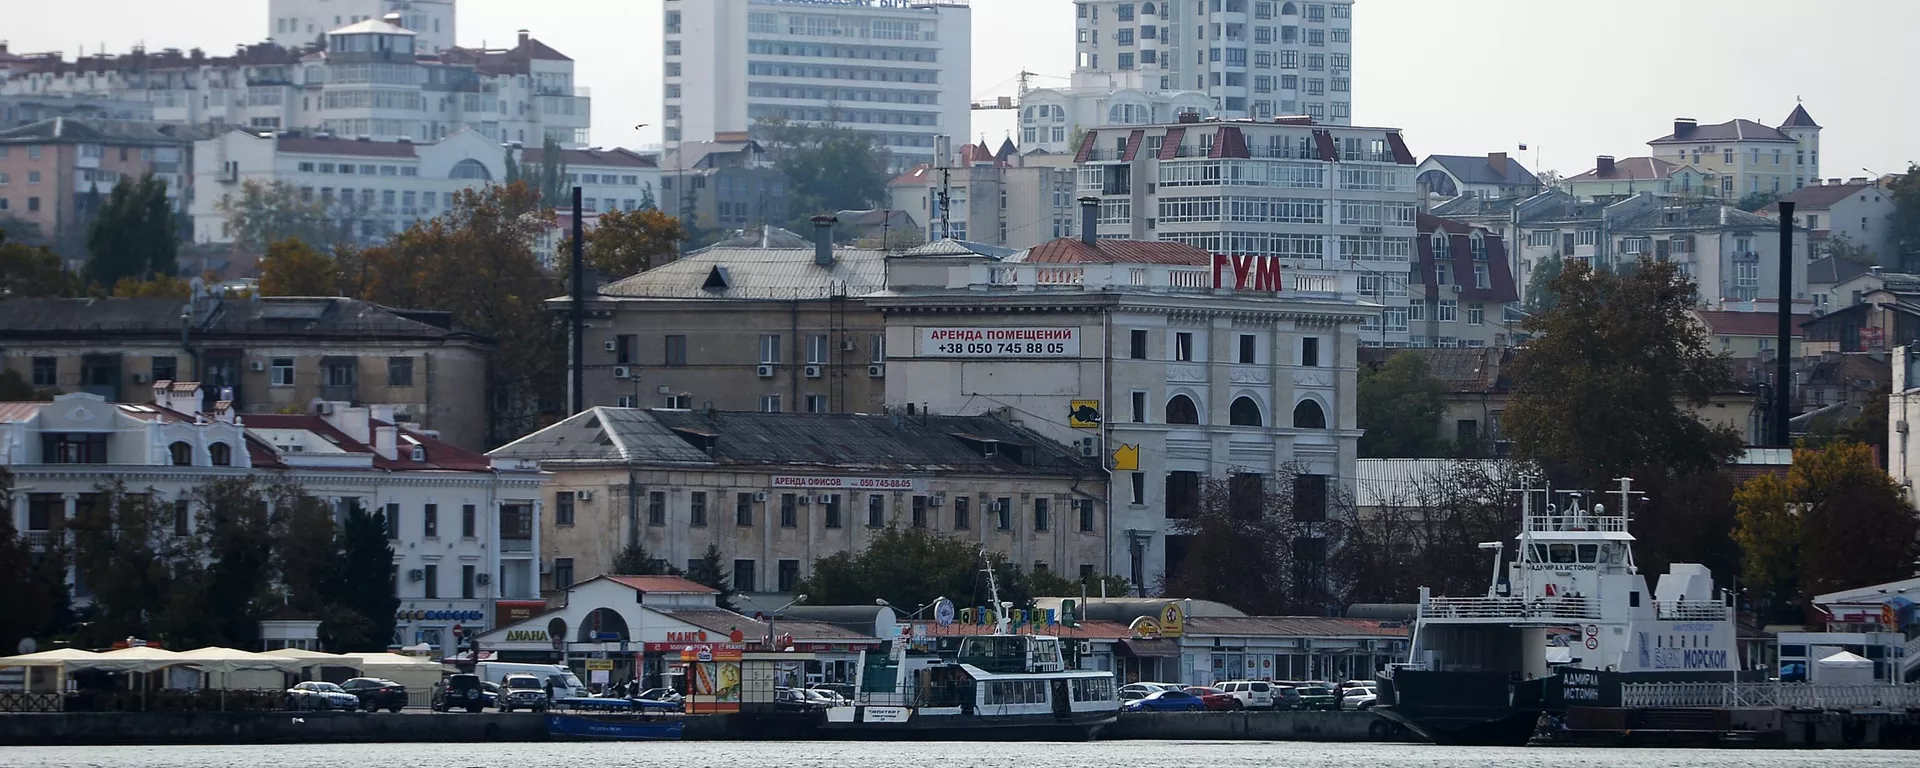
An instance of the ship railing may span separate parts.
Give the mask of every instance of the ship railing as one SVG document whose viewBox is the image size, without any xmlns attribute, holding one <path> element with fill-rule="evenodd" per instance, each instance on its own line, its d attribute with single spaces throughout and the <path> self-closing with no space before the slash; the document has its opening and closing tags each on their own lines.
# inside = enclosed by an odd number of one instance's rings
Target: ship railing
<svg viewBox="0 0 1920 768">
<path fill-rule="evenodd" d="M 1624 515 L 1609 514 L 1575 513 L 1556 515 L 1531 515 L 1527 517 L 1527 528 L 1529 532 L 1559 532 L 1580 531 L 1627 532 L 1627 519 Z"/>
<path fill-rule="evenodd" d="M 1899 709 L 1920 708 L 1920 684 L 1837 684 L 1768 682 L 1764 683 L 1676 683 L 1622 684 L 1621 705 L 1628 708 L 1741 708 L 1819 710 Z"/>
<path fill-rule="evenodd" d="M 1505 597 L 1431 597 L 1420 608 L 1420 618 L 1434 619 L 1600 619 L 1598 601 L 1583 597 L 1549 597 L 1527 598 Z"/>
<path fill-rule="evenodd" d="M 1674 602 L 1655 602 L 1658 619 L 1672 621 L 1726 621 L 1729 617 L 1729 610 L 1727 606 L 1718 602 L 1702 601 L 1678 601 Z"/>
</svg>

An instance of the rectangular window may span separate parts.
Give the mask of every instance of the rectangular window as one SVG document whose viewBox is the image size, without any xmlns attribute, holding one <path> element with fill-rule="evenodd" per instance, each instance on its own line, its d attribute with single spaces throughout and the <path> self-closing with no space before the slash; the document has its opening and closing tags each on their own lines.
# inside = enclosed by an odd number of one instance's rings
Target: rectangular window
<svg viewBox="0 0 1920 768">
<path fill-rule="evenodd" d="M 1146 423 L 1146 413 L 1147 391 L 1132 391 L 1130 401 L 1130 422 L 1135 423 Z"/>
<path fill-rule="evenodd" d="M 190 532 L 190 505 L 187 500 L 181 499 L 173 503 L 172 518 L 173 536 L 187 536 Z"/>
<path fill-rule="evenodd" d="M 707 526 L 707 493 L 703 491 L 695 491 L 690 494 L 689 527 L 702 528 Z"/>
<path fill-rule="evenodd" d="M 666 335 L 665 340 L 665 357 L 664 364 L 668 366 L 687 366 L 687 337 L 683 335 Z"/>
<path fill-rule="evenodd" d="M 425 504 L 423 512 L 423 530 L 424 536 L 431 538 L 437 538 L 438 534 L 438 510 L 436 504 Z"/>
<path fill-rule="evenodd" d="M 1306 367 L 1319 367 L 1319 345 L 1320 339 L 1316 337 L 1302 337 L 1301 342 L 1301 366 Z"/>
<path fill-rule="evenodd" d="M 733 563 L 733 574 L 734 590 L 738 592 L 751 592 L 757 590 L 757 586 L 755 570 L 756 561 L 749 559 L 735 559 Z"/>
<path fill-rule="evenodd" d="M 913 495 L 911 499 L 911 523 L 914 528 L 928 528 L 928 497 L 924 495 Z"/>
<path fill-rule="evenodd" d="M 475 505 L 468 504 L 462 506 L 462 515 L 461 522 L 462 530 L 461 534 L 463 538 L 475 538 L 477 527 L 477 509 Z"/>
<path fill-rule="evenodd" d="M 760 402 L 760 411 L 767 413 L 776 413 L 781 412 L 781 396 L 777 394 L 761 395 Z"/>
<path fill-rule="evenodd" d="M 57 385 L 57 358 L 51 357 L 33 357 L 31 363 L 31 377 L 33 385 L 37 387 L 52 387 Z"/>
<path fill-rule="evenodd" d="M 1484 305 L 1480 303 L 1469 303 L 1467 307 L 1467 324 L 1476 326 L 1484 324 Z"/>
<path fill-rule="evenodd" d="M 1314 474 L 1301 474 L 1294 477 L 1294 505 L 1293 514 L 1295 522 L 1322 522 L 1326 520 L 1328 503 L 1327 486 L 1327 476 Z"/>
<path fill-rule="evenodd" d="M 1073 504 L 1078 514 L 1080 532 L 1093 532 L 1095 528 L 1095 518 L 1093 501 L 1089 499 L 1076 499 Z"/>
<path fill-rule="evenodd" d="M 871 528 L 879 528 L 884 526 L 884 514 L 885 496 L 878 494 L 873 494 L 868 496 L 867 513 L 867 526 Z"/>
<path fill-rule="evenodd" d="M 806 413 L 827 413 L 831 411 L 829 396 L 820 394 L 809 394 L 805 396 Z"/>
<path fill-rule="evenodd" d="M 1451 299 L 1442 299 L 1437 302 L 1437 306 L 1436 319 L 1441 322 L 1456 322 L 1458 319 L 1458 301 Z"/>
<path fill-rule="evenodd" d="M 385 508 L 387 537 L 394 540 L 399 539 L 401 508 L 398 503 L 388 503 Z"/>
<path fill-rule="evenodd" d="M 1129 358 L 1143 360 L 1147 358 L 1148 331 L 1141 329 L 1130 330 L 1129 353 Z"/>
<path fill-rule="evenodd" d="M 667 497 L 666 492 L 654 491 L 649 493 L 647 512 L 649 526 L 657 527 L 666 525 Z"/>
<path fill-rule="evenodd" d="M 1033 502 L 1033 523 L 1035 532 L 1045 532 L 1049 530 L 1050 524 L 1050 500 L 1046 498 L 1036 498 Z"/>
<path fill-rule="evenodd" d="M 575 521 L 575 511 L 576 493 L 571 491 L 558 491 L 555 498 L 555 525 L 560 526 L 573 526 Z"/>
<path fill-rule="evenodd" d="M 792 493 L 784 493 L 781 495 L 779 512 L 780 518 L 780 528 L 797 528 L 797 495 Z"/>
<path fill-rule="evenodd" d="M 842 527 L 841 509 L 841 498 L 839 494 L 827 494 L 819 497 L 818 502 L 822 507 L 825 528 L 837 529 Z"/>
<path fill-rule="evenodd" d="M 156 382 L 161 381 L 171 381 L 175 379 L 177 368 L 177 359 L 172 356 L 157 356 L 152 358 L 151 365 L 152 380 Z"/>
<path fill-rule="evenodd" d="M 1145 474 L 1141 472 L 1132 472 L 1130 476 L 1130 492 L 1129 503 L 1135 505 L 1145 505 Z"/>
<path fill-rule="evenodd" d="M 275 386 L 292 386 L 294 382 L 295 358 L 271 358 L 270 363 L 270 385 Z"/>
<path fill-rule="evenodd" d="M 953 508 L 952 512 L 953 526 L 954 530 L 966 530 L 970 528 L 970 506 L 971 498 L 966 496 L 956 496 L 953 500 Z"/>
<path fill-rule="evenodd" d="M 423 568 L 424 578 L 424 589 L 423 596 L 427 599 L 438 599 L 438 565 L 428 564 Z"/>
<path fill-rule="evenodd" d="M 622 334 L 615 337 L 616 347 L 616 363 L 622 365 L 629 365 L 637 361 L 637 336 L 632 334 Z"/>
<path fill-rule="evenodd" d="M 476 596 L 475 592 L 476 574 L 476 566 L 470 565 L 462 565 L 462 572 L 461 597 L 464 599 L 474 599 Z"/>
<path fill-rule="evenodd" d="M 736 526 L 751 527 L 754 523 L 753 505 L 754 501 L 754 494 L 749 492 L 738 492 L 736 496 Z"/>
<path fill-rule="evenodd" d="M 555 589 L 564 589 L 571 586 L 574 582 L 574 563 L 572 558 L 555 558 L 553 582 Z"/>
<path fill-rule="evenodd" d="M 778 561 L 778 592 L 793 592 L 799 583 L 800 561 L 795 559 L 783 559 Z"/>
<path fill-rule="evenodd" d="M 828 353 L 829 339 L 826 334 L 812 334 L 807 337 L 807 363 L 811 365 L 821 365 L 828 362 Z"/>
<path fill-rule="evenodd" d="M 995 503 L 995 511 L 997 518 L 997 528 L 1003 531 L 1012 530 L 1013 500 L 1009 497 L 999 497 Z"/>
<path fill-rule="evenodd" d="M 1174 334 L 1175 348 L 1175 360 L 1184 362 L 1194 360 L 1194 334 L 1190 332 L 1178 332 Z"/>
<path fill-rule="evenodd" d="M 1240 364 L 1251 365 L 1256 363 L 1257 351 L 1257 336 L 1250 334 L 1241 334 L 1238 338 L 1238 357 L 1236 361 Z"/>
</svg>

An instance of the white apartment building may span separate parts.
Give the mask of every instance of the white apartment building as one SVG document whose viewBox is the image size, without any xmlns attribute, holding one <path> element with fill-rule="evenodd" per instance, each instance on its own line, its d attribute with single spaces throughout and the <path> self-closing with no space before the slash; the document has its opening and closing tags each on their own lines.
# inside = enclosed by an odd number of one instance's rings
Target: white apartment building
<svg viewBox="0 0 1920 768">
<path fill-rule="evenodd" d="M 665 139 L 670 148 L 682 141 L 714 141 L 718 136 L 753 130 L 758 120 L 777 119 L 803 123 L 831 123 L 873 133 L 892 156 L 896 171 L 933 161 L 935 135 L 968 135 L 971 123 L 971 6 L 962 0 L 664 0 Z"/>
<path fill-rule="evenodd" d="M 10 503 L 13 522 L 31 544 L 40 547 L 66 536 L 65 526 L 88 505 L 101 503 L 101 487 L 115 481 L 181 504 L 170 531 L 185 536 L 194 526 L 193 490 L 213 479 L 251 477 L 264 484 L 283 478 L 330 502 L 341 516 L 353 505 L 387 513 L 403 617 L 394 641 L 442 643 L 444 631 L 457 623 L 470 627 L 490 627 L 502 603 L 537 598 L 542 473 L 530 464 L 511 459 L 495 460 L 442 443 L 430 434 L 394 422 L 391 406 L 356 407 L 321 401 L 308 414 L 240 415 L 223 403 L 204 413 L 200 385 L 192 382 L 157 382 L 153 405 L 110 403 L 89 392 L 61 395 L 51 402 L 7 403 L 0 411 L 0 459 L 15 477 Z M 76 599 L 88 599 L 86 585 L 75 583 Z"/>
<path fill-rule="evenodd" d="M 1414 181 L 1415 161 L 1397 129 L 1321 125 L 1303 118 L 1284 118 L 1267 122 L 1204 120 L 1188 115 L 1175 124 L 1111 126 L 1089 130 L 1076 154 L 1078 194 L 1099 198 L 1099 237 L 1182 242 L 1212 253 L 1236 257 L 1277 257 L 1290 268 L 1348 272 L 1362 282 L 1361 293 L 1383 303 L 1383 312 L 1367 320 L 1360 343 L 1400 347 L 1409 343 L 1407 286 L 1413 261 L 1417 196 Z"/>
<path fill-rule="evenodd" d="M 1379 309 L 1361 301 L 1353 274 L 1292 267 L 1277 256 L 1211 254 L 1184 244 L 1100 239 L 1087 230 L 1082 237 L 1056 240 L 1000 261 L 951 257 L 890 259 L 887 294 L 867 298 L 886 318 L 886 401 L 894 413 L 996 414 L 1106 460 L 1110 473 L 1105 570 L 1153 590 L 1184 557 L 1185 538 L 1170 531 L 1197 510 L 1207 478 L 1232 478 L 1241 489 L 1291 481 L 1304 514 L 1325 514 L 1330 493 L 1353 491 L 1359 431 L 1355 426 L 1356 352 L 1360 323 Z M 1324 541 L 1308 537 L 1294 544 L 1303 561 L 1324 560 Z"/>
<path fill-rule="evenodd" d="M 1216 115 L 1216 99 L 1203 90 L 1164 91 L 1157 88 L 1159 75 L 1136 72 L 1074 72 L 1070 87 L 1034 89 L 1021 94 L 1019 113 L 1019 134 L 1021 151 L 1044 150 L 1051 153 L 1073 153 L 1072 139 L 1081 128 L 1106 125 L 1153 124 L 1175 122 L 1181 114 L 1194 114 L 1204 118 Z"/>
<path fill-rule="evenodd" d="M 454 0 L 268 0 L 269 40 L 286 48 L 298 49 L 314 43 L 329 31 L 370 19 L 384 19 L 390 14 L 399 14 L 400 25 L 417 33 L 421 52 L 436 53 L 455 46 L 456 9 Z"/>
<path fill-rule="evenodd" d="M 416 32 L 373 17 L 342 27 L 328 28 L 324 46 L 294 48 L 270 42 L 241 47 L 230 57 L 209 57 L 198 49 L 185 53 L 175 49 L 63 60 L 57 54 L 26 57 L 0 84 L 0 94 L 58 98 L 101 98 L 148 102 L 157 121 L 277 130 L 327 131 L 341 136 L 434 141 L 469 127 L 491 140 L 538 146 L 550 135 L 565 148 L 586 145 L 591 115 L 589 92 L 575 87 L 573 61 L 520 30 L 515 47 L 504 49 L 447 48 L 432 52 Z"/>
<path fill-rule="evenodd" d="M 928 243 L 947 238 L 1018 249 L 1073 235 L 1077 217 L 1071 156 L 1040 153 L 1024 156 L 1013 153 L 1010 141 L 997 158 L 981 145 L 962 145 L 953 161 L 935 166 L 919 166 L 893 179 L 888 186 L 891 210 L 907 211 L 922 228 L 922 236 Z"/>
<path fill-rule="evenodd" d="M 1072 92 L 1096 91 L 1098 80 L 1078 75 L 1119 75 L 1125 79 L 1111 84 L 1104 115 L 1098 113 L 1102 98 L 1095 93 L 1067 100 L 1093 102 L 1096 122 L 1086 122 L 1070 108 L 1067 132 L 1099 125 L 1164 123 L 1172 118 L 1158 111 L 1159 103 L 1188 92 L 1200 92 L 1211 100 L 1212 114 L 1229 118 L 1304 115 L 1331 126 L 1351 124 L 1352 0 L 1309 1 L 1283 0 L 1076 0 L 1076 76 Z M 1048 93 L 1046 100 L 1059 99 L 1059 93 Z"/>
</svg>

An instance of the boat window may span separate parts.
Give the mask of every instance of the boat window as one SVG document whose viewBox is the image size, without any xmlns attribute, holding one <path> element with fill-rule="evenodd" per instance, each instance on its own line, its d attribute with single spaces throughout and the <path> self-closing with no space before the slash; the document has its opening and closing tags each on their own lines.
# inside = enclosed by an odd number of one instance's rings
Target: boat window
<svg viewBox="0 0 1920 768">
<path fill-rule="evenodd" d="M 1605 562 L 1609 564 L 1619 564 L 1622 560 L 1623 554 L 1626 548 L 1616 545 L 1609 545 L 1604 548 Z"/>
<path fill-rule="evenodd" d="M 1575 562 L 1575 549 L 1573 544 L 1551 544 L 1549 548 L 1549 562 L 1557 564 L 1571 563 Z"/>
<path fill-rule="evenodd" d="M 1640 593 L 1637 591 L 1630 591 L 1629 595 L 1630 599 L 1629 601 L 1630 607 L 1640 607 Z"/>
<path fill-rule="evenodd" d="M 1580 563 L 1591 564 L 1597 562 L 1598 552 L 1598 544 L 1582 544 L 1578 546 L 1578 558 Z"/>
<path fill-rule="evenodd" d="M 1547 546 L 1543 544 L 1535 544 L 1533 547 L 1533 562 L 1547 562 Z"/>
</svg>

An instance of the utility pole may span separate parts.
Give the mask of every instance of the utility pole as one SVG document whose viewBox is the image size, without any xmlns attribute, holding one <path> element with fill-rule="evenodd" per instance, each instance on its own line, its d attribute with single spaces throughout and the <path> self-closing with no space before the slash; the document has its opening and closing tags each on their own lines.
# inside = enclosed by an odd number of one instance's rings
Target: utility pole
<svg viewBox="0 0 1920 768">
<path fill-rule="evenodd" d="M 1791 368 L 1792 293 L 1794 216 L 1796 203 L 1792 201 L 1781 201 L 1777 203 L 1780 218 L 1779 239 L 1778 323 L 1776 347 L 1776 386 L 1774 408 L 1774 445 L 1778 447 L 1790 447 L 1789 415 L 1790 397 L 1792 389 Z"/>
</svg>

